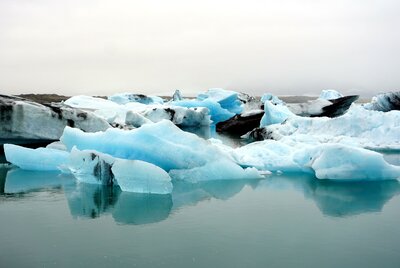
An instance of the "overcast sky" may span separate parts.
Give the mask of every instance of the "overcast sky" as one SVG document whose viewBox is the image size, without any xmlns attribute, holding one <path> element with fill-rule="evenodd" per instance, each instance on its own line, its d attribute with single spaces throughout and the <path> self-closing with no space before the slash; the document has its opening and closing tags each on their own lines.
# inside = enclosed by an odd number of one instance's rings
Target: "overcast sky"
<svg viewBox="0 0 400 268">
<path fill-rule="evenodd" d="M 29 93 L 44 93 L 104 95 L 125 91 L 171 95 L 176 88 L 186 94 L 203 91 L 211 87 L 220 87 L 259 95 L 265 92 L 280 94 L 316 95 L 323 89 L 333 88 L 345 94 L 373 95 L 379 92 L 400 90 L 400 0 L 258 0 L 234 1 L 230 0 L 196 1 L 163 0 L 158 1 L 110 0 L 77 1 L 73 0 L 0 0 L 0 93 L 10 94 Z"/>
</svg>

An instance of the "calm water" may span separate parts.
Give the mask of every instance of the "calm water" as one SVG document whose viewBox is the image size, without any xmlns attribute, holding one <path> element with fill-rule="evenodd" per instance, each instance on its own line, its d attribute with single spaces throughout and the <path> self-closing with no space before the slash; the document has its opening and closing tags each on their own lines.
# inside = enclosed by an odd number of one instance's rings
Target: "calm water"
<svg viewBox="0 0 400 268">
<path fill-rule="evenodd" d="M 219 181 L 196 184 L 176 183 L 172 195 L 147 195 L 122 192 L 117 188 L 83 184 L 77 184 L 71 176 L 48 172 L 30 172 L 2 167 L 0 171 L 0 267 L 7 267 L 400 267 L 400 185 L 398 181 L 369 182 L 350 183 L 322 181 L 302 175 L 284 176 L 273 176 L 264 180 L 242 181 Z"/>
</svg>

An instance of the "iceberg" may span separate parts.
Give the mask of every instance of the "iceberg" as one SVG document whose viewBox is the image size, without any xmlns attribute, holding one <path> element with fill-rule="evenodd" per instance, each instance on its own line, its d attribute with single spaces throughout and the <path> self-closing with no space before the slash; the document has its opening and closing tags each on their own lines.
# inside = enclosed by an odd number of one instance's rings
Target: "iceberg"
<svg viewBox="0 0 400 268">
<path fill-rule="evenodd" d="M 175 101 L 171 102 L 171 105 L 175 106 L 179 106 L 183 107 L 192 108 L 204 107 L 208 109 L 211 117 L 211 119 L 215 124 L 219 122 L 225 121 L 234 116 L 235 114 L 226 109 L 222 108 L 222 106 L 217 102 L 213 100 L 206 99 L 204 100 L 187 100 Z"/>
<path fill-rule="evenodd" d="M 227 165 L 232 169 L 242 169 L 236 162 L 218 147 L 207 141 L 193 134 L 182 131 L 171 122 L 164 120 L 157 123 L 144 125 L 140 128 L 126 131 L 118 129 L 110 129 L 104 132 L 92 133 L 84 133 L 78 129 L 66 128 L 61 140 L 70 151 L 75 146 L 80 150 L 94 150 L 101 153 L 108 154 L 116 158 L 136 160 L 141 160 L 155 165 L 163 169 L 168 172 L 171 170 L 189 170 L 202 167 L 201 172 L 197 170 L 191 170 L 204 175 L 208 171 L 207 179 L 211 179 L 214 172 L 218 172 L 216 166 L 211 164 L 214 162 L 222 163 Z M 247 178 L 250 173 L 258 178 L 253 171 L 245 171 L 240 174 Z"/>
<path fill-rule="evenodd" d="M 223 109 L 225 109 L 232 113 L 236 114 L 240 114 L 243 110 L 242 103 L 239 99 L 238 93 L 234 91 L 225 90 L 220 88 L 212 88 L 203 93 L 198 94 L 197 99 L 198 100 L 202 101 L 206 100 L 210 100 L 219 103 Z"/>
<path fill-rule="evenodd" d="M 0 95 L 0 119 L 1 123 L 0 134 L 0 139 L 26 139 L 49 140 L 58 140 L 66 126 L 76 127 L 88 132 L 102 131 L 110 127 L 108 122 L 90 112 L 65 106 L 61 104 L 54 104 L 44 105 L 20 98 L 11 96 Z"/>
<path fill-rule="evenodd" d="M 123 105 L 132 102 L 136 102 L 148 105 L 151 104 L 162 104 L 164 103 L 163 99 L 157 96 L 150 96 L 152 95 L 147 96 L 142 94 L 137 94 L 131 93 L 125 92 L 127 93 L 119 93 L 112 95 L 108 97 L 108 100 L 112 101 L 118 104 L 122 104 Z"/>
<path fill-rule="evenodd" d="M 336 99 L 343 97 L 345 97 L 342 94 L 335 90 L 331 89 L 326 89 L 328 90 L 322 90 L 319 96 L 319 99 L 331 100 Z"/>
<path fill-rule="evenodd" d="M 317 141 L 323 143 L 339 143 L 372 149 L 377 149 L 400 150 L 400 111 L 380 112 L 366 110 L 359 106 L 353 106 L 345 115 L 334 118 L 319 118 L 293 117 L 289 118 L 282 124 L 276 124 L 267 126 L 263 131 L 255 130 L 258 133 L 246 135 L 250 137 L 258 137 L 264 135 L 265 138 L 272 138 L 280 141 L 285 136 L 285 141 L 292 140 L 299 142 L 308 142 L 311 137 Z"/>
<path fill-rule="evenodd" d="M 278 103 L 276 104 L 271 101 L 266 101 L 264 104 L 264 114 L 260 122 L 260 127 L 264 127 L 269 125 L 278 124 L 282 123 L 290 117 L 294 117 L 295 115 L 294 113 L 290 111 L 288 107 L 284 104 L 280 104 Z"/>
<path fill-rule="evenodd" d="M 386 112 L 393 110 L 400 110 L 400 91 L 396 91 L 398 92 L 391 92 L 379 94 L 378 95 L 373 97 L 370 103 L 364 104 L 363 107 L 368 110 L 372 110 Z"/>
<path fill-rule="evenodd" d="M 317 178 L 322 179 L 345 180 L 379 180 L 396 179 L 400 178 L 400 167 L 388 164 L 380 153 L 357 147 L 334 143 L 326 144 L 321 144 L 316 141 L 312 141 L 305 143 L 290 141 L 285 142 L 269 140 L 256 142 L 231 151 L 232 156 L 243 166 L 250 166 L 258 168 L 260 170 L 267 170 L 275 172 L 294 173 L 314 173 Z"/>
<path fill-rule="evenodd" d="M 189 169 L 171 170 L 169 173 L 172 178 L 178 180 L 183 180 L 194 183 L 203 181 L 218 180 L 227 180 L 250 179 L 261 179 L 263 178 L 258 171 L 254 168 L 246 168 L 244 169 L 228 158 L 217 160 L 208 163 L 202 166 Z"/>
<path fill-rule="evenodd" d="M 80 151 L 73 147 L 70 157 L 69 166 L 72 173 L 79 181 L 93 184 L 114 185 L 119 185 L 122 191 L 141 193 L 166 194 L 171 193 L 172 189 L 171 179 L 167 172 L 160 168 L 152 164 L 138 160 L 130 160 L 115 158 L 109 155 L 100 153 L 92 150 L 88 150 Z"/>
<path fill-rule="evenodd" d="M 186 126 L 196 126 L 210 125 L 211 121 L 206 108 L 190 108 L 180 107 L 183 105 L 173 106 L 171 102 L 167 105 L 154 101 L 147 104 L 138 102 L 119 101 L 115 102 L 110 100 L 86 96 L 75 96 L 65 101 L 65 104 L 78 108 L 92 111 L 98 116 L 102 118 L 115 127 L 121 127 L 123 128 L 129 126 L 140 127 L 141 125 L 153 122 L 158 122 L 164 119 L 172 121 L 177 125 L 185 127 Z"/>
<path fill-rule="evenodd" d="M 11 144 L 4 144 L 4 150 L 7 161 L 25 170 L 33 170 L 52 171 L 59 170 L 59 167 L 68 162 L 69 152 L 64 151 L 56 149 L 44 148 L 31 149 Z"/>
<path fill-rule="evenodd" d="M 172 100 L 175 101 L 183 100 L 182 94 L 181 94 L 180 90 L 177 89 L 177 91 L 176 89 L 172 97 Z"/>
</svg>

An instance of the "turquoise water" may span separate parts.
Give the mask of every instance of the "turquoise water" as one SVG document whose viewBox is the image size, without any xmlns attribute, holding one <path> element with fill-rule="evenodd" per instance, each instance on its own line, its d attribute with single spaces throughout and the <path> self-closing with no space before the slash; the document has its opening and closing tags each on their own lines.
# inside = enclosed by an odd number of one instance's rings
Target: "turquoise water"
<svg viewBox="0 0 400 268">
<path fill-rule="evenodd" d="M 148 195 L 122 192 L 117 188 L 83 184 L 77 184 L 73 177 L 49 172 L 30 172 L 2 167 L 0 171 L 0 267 L 400 267 L 400 185 L 398 181 L 367 182 L 342 182 L 322 181 L 302 175 L 284 176 L 271 176 L 264 180 L 242 181 L 219 181 L 196 184 L 175 183 L 172 195 Z M 396 161 L 396 156 L 389 156 Z"/>
</svg>

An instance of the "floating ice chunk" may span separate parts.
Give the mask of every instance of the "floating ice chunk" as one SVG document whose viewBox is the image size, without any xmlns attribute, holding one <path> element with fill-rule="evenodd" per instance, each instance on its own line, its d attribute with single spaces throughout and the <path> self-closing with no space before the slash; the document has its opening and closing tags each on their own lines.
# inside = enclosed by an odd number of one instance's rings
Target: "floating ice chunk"
<svg viewBox="0 0 400 268">
<path fill-rule="evenodd" d="M 94 150 L 111 155 L 118 158 L 140 160 L 151 163 L 167 171 L 174 169 L 190 169 L 203 166 L 216 161 L 221 161 L 229 164 L 232 169 L 235 167 L 241 168 L 238 164 L 217 147 L 207 141 L 200 138 L 193 134 L 182 131 L 171 122 L 164 120 L 158 123 L 144 125 L 140 128 L 127 131 L 116 129 L 110 129 L 104 132 L 94 133 L 85 133 L 76 129 L 70 128 L 66 128 L 61 139 L 64 144 L 70 149 L 74 146 L 81 150 Z M 212 178 L 217 169 L 208 169 L 208 178 Z M 205 167 L 201 172 L 206 175 L 207 170 Z M 248 173 L 240 173 L 246 175 Z M 217 173 L 216 177 L 220 176 Z"/>
<path fill-rule="evenodd" d="M 77 150 L 76 148 L 72 148 L 69 159 L 68 163 L 68 167 L 77 180 L 86 183 L 95 184 L 112 185 L 115 183 L 113 174 L 111 170 L 112 165 L 113 165 L 116 159 L 111 156 L 106 154 L 102 154 L 95 151 L 86 150 L 84 151 Z"/>
<path fill-rule="evenodd" d="M 269 93 L 265 93 L 267 94 L 263 94 L 263 96 L 261 98 L 261 102 L 264 103 L 267 101 L 269 101 L 273 104 L 278 105 L 284 105 L 285 103 L 280 99 L 276 96 Z"/>
<path fill-rule="evenodd" d="M 203 166 L 197 167 L 191 169 L 175 170 L 171 170 L 169 173 L 172 178 L 175 179 L 188 181 L 194 183 L 194 182 L 214 180 L 221 180 L 254 179 L 259 179 L 263 178 L 255 168 L 248 168 L 244 169 L 229 159 L 222 159 L 218 160 L 212 161 Z"/>
<path fill-rule="evenodd" d="M 400 110 L 400 91 L 396 91 L 398 92 L 393 92 L 383 93 L 373 97 L 370 103 L 365 104 L 363 107 L 368 110 L 372 110 L 386 112 L 393 110 Z"/>
<path fill-rule="evenodd" d="M 136 159 L 145 161 L 161 167 L 166 170 L 175 169 L 185 169 L 204 165 L 212 156 L 216 154 L 217 149 L 213 147 L 206 141 L 193 134 L 184 132 L 178 128 L 170 121 L 164 120 L 158 123 L 145 125 L 140 128 L 128 131 L 116 129 L 110 129 L 105 132 L 91 133 L 85 133 L 76 129 L 70 128 L 66 128 L 61 139 L 66 146 L 70 149 L 74 146 L 81 150 L 90 149 L 109 154 L 119 158 L 128 159 Z"/>
<path fill-rule="evenodd" d="M 139 113 L 152 122 L 159 122 L 165 119 L 171 121 L 176 125 L 184 127 L 188 127 L 209 126 L 211 122 L 210 117 L 208 113 L 208 109 L 203 107 L 195 108 L 189 108 L 177 106 L 153 106 L 147 108 Z"/>
<path fill-rule="evenodd" d="M 124 105 L 130 102 L 136 102 L 148 105 L 149 104 L 163 104 L 163 99 L 157 96 L 150 96 L 152 95 L 147 96 L 142 94 L 126 93 L 118 93 L 108 97 L 108 100 L 112 101 L 116 103 Z"/>
<path fill-rule="evenodd" d="M 180 91 L 181 90 L 176 89 L 178 90 L 175 90 L 174 95 L 173 93 L 172 100 L 174 101 L 178 101 L 183 99 L 182 95 Z"/>
<path fill-rule="evenodd" d="M 217 102 L 216 102 L 212 100 L 206 99 L 201 101 L 199 100 L 187 100 L 175 101 L 171 103 L 172 105 L 190 108 L 204 107 L 208 109 L 211 117 L 211 120 L 215 123 L 225 121 L 234 116 L 235 114 L 221 107 L 221 105 Z"/>
<path fill-rule="evenodd" d="M 0 138 L 5 139 L 28 139 L 51 140 L 57 140 L 61 135 L 66 125 L 76 127 L 88 132 L 105 130 L 111 126 L 106 121 L 90 112 L 80 110 L 58 104 L 54 104 L 44 105 L 13 96 L 0 95 L 0 115 L 1 119 Z"/>
<path fill-rule="evenodd" d="M 271 140 L 267 140 L 259 142 L 255 142 L 242 147 L 238 148 L 230 152 L 239 164 L 240 163 L 242 166 L 255 167 L 260 170 L 265 170 L 274 172 L 283 171 L 286 173 L 303 172 L 312 172 L 311 169 L 293 161 L 292 156 L 296 149 L 292 146 L 277 141 Z"/>
<path fill-rule="evenodd" d="M 130 160 L 115 158 L 109 155 L 100 153 L 92 150 L 87 150 L 81 151 L 73 148 L 71 152 L 69 167 L 72 173 L 79 181 L 87 183 L 96 184 L 111 185 L 115 184 L 119 185 L 122 191 L 141 193 L 147 193 L 164 194 L 171 193 L 172 189 L 171 179 L 166 171 L 152 164 L 138 160 Z"/>
<path fill-rule="evenodd" d="M 283 124 L 278 124 L 267 126 L 265 132 L 268 137 L 273 137 L 277 139 L 287 136 L 294 140 L 301 142 L 311 137 L 320 142 L 333 142 L 349 144 L 366 148 L 379 149 L 400 149 L 400 111 L 391 111 L 386 113 L 366 110 L 359 106 L 353 106 L 346 114 L 340 117 L 332 118 L 316 118 L 292 117 Z"/>
<path fill-rule="evenodd" d="M 375 180 L 396 179 L 400 178 L 400 166 L 396 166 L 388 164 L 380 153 L 360 148 L 336 144 L 325 144 L 312 148 L 307 148 L 303 150 L 300 150 L 294 154 L 293 160 L 303 166 L 310 166 L 315 172 L 316 177 L 320 179 L 356 180 Z"/>
<path fill-rule="evenodd" d="M 203 93 L 198 94 L 197 99 L 201 101 L 204 100 L 211 100 L 219 103 L 223 109 L 225 109 L 232 113 L 236 114 L 240 114 L 243 110 L 242 103 L 238 98 L 238 93 L 234 91 L 230 91 L 219 88 L 212 88 Z"/>
<path fill-rule="evenodd" d="M 323 99 L 328 100 L 337 99 L 343 97 L 343 95 L 337 91 L 332 89 L 328 89 L 326 90 L 322 90 L 319 96 L 319 99 Z"/>
<path fill-rule="evenodd" d="M 63 165 L 68 161 L 69 153 L 65 151 L 54 149 L 44 148 L 32 149 L 10 144 L 4 144 L 4 150 L 7 161 L 23 169 L 28 170 L 39 170 L 46 171 L 55 170 L 59 170 L 59 166 Z"/>
<path fill-rule="evenodd" d="M 63 151 L 67 151 L 67 150 L 66 146 L 62 143 L 58 141 L 54 141 L 56 142 L 53 142 L 47 145 L 46 148 L 50 149 L 54 149 Z"/>
<path fill-rule="evenodd" d="M 128 111 L 126 115 L 125 122 L 126 125 L 130 125 L 137 128 L 140 127 L 145 124 L 153 123 L 153 122 L 142 115 L 140 113 L 132 111 Z"/>
<path fill-rule="evenodd" d="M 69 106 L 71 107 L 85 109 L 93 110 L 106 109 L 117 109 L 120 107 L 118 104 L 108 100 L 101 98 L 94 97 L 82 95 L 78 95 L 70 98 L 65 101 L 64 100 L 64 104 Z"/>
<path fill-rule="evenodd" d="M 171 179 L 167 172 L 160 168 L 152 164 L 143 161 L 137 160 L 131 160 L 119 159 L 114 162 L 112 167 L 112 171 L 116 180 L 122 191 L 141 193 L 168 194 L 172 192 L 172 186 Z"/>
<path fill-rule="evenodd" d="M 264 127 L 269 125 L 278 124 L 279 124 L 283 122 L 289 118 L 295 116 L 288 108 L 286 105 L 282 104 L 274 104 L 274 103 L 270 101 L 266 101 L 264 104 L 264 109 L 265 113 L 262 118 L 260 123 L 260 127 Z"/>
</svg>

